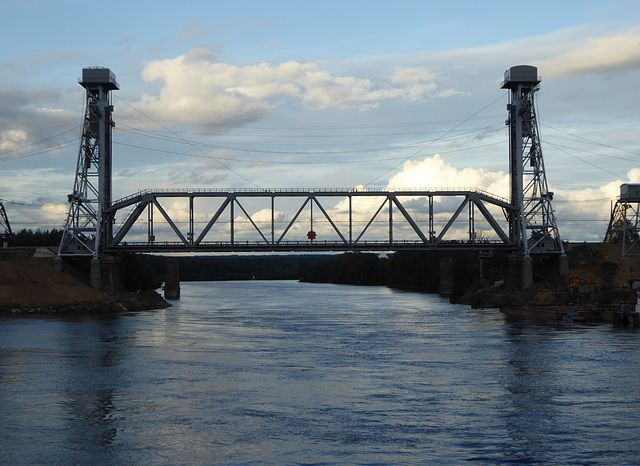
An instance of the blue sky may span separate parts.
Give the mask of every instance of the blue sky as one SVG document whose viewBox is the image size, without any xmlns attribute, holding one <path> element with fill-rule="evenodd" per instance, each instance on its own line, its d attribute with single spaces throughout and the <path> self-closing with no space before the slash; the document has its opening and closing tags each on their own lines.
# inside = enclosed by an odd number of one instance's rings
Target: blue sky
<svg viewBox="0 0 640 466">
<path fill-rule="evenodd" d="M 537 96 L 545 163 L 562 236 L 572 240 L 595 240 L 604 233 L 610 208 L 622 182 L 640 182 L 639 106 L 640 58 L 640 3 L 632 1 L 591 1 L 537 2 L 526 9 L 513 2 L 446 1 L 378 1 L 304 2 L 282 1 L 124 2 L 4 0 L 0 6 L 0 194 L 14 228 L 58 228 L 65 222 L 66 194 L 72 189 L 84 92 L 76 82 L 84 66 L 105 66 L 115 71 L 121 90 L 114 92 L 114 194 L 117 199 L 140 189 L 166 187 L 352 187 L 356 185 L 422 187 L 477 187 L 506 197 L 508 163 L 506 117 L 507 92 L 499 88 L 505 69 L 518 64 L 536 65 L 543 81 Z"/>
</svg>

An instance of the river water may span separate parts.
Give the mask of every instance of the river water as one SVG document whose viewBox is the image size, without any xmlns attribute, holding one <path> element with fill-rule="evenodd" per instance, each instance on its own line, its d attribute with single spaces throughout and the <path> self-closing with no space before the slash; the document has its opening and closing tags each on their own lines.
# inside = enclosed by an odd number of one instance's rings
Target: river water
<svg viewBox="0 0 640 466">
<path fill-rule="evenodd" d="M 151 464 L 220 463 L 307 464 L 524 463 L 637 464 L 640 459 L 640 332 L 609 325 L 561 324 L 509 318 L 494 309 L 475 310 L 432 295 L 386 289 L 277 281 L 182 283 L 182 298 L 169 309 L 104 317 L 7 317 L 0 319 L 0 463 L 9 464 Z"/>
</svg>

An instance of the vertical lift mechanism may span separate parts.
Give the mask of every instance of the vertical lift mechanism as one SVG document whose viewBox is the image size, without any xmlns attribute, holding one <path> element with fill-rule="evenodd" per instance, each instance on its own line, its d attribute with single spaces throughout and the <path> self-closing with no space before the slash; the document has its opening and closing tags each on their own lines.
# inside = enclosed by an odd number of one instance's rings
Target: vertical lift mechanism
<svg viewBox="0 0 640 466">
<path fill-rule="evenodd" d="M 528 256 L 532 253 L 558 253 L 564 255 L 564 251 L 551 203 L 554 194 L 548 189 L 535 110 L 534 94 L 539 88 L 540 79 L 537 75 L 537 68 L 529 65 L 518 65 L 507 70 L 501 88 L 511 90 L 507 107 L 508 117 L 506 123 L 509 127 L 509 159 L 511 179 L 510 194 L 514 212 L 509 221 L 510 240 L 518 246 L 522 256 Z"/>
<path fill-rule="evenodd" d="M 86 98 L 82 134 L 73 193 L 68 195 L 69 209 L 57 257 L 72 256 L 87 256 L 97 260 L 100 254 L 112 236 L 113 220 L 108 208 L 111 203 L 112 184 L 111 180 L 112 158 L 112 116 L 111 91 L 120 89 L 114 74 L 107 68 L 94 67 L 83 69 L 82 76 L 79 82 L 86 90 Z"/>
</svg>

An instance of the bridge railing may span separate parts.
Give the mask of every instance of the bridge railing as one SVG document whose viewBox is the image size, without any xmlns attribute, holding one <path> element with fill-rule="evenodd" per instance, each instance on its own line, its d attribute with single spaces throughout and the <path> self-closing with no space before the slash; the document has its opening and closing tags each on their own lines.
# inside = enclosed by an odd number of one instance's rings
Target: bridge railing
<svg viewBox="0 0 640 466">
<path fill-rule="evenodd" d="M 327 251 L 382 251 L 387 252 L 396 250 L 455 249 L 491 250 L 500 248 L 511 249 L 511 246 L 496 240 L 485 240 L 476 242 L 470 241 L 448 241 L 440 243 L 425 244 L 421 241 L 400 240 L 391 242 L 383 241 L 361 241 L 356 243 L 346 244 L 339 241 L 323 240 L 319 241 L 282 241 L 276 244 L 270 242 L 250 241 L 236 241 L 232 243 L 221 241 L 212 241 L 202 242 L 197 245 L 187 244 L 177 241 L 133 242 L 126 242 L 108 249 L 114 252 L 121 250 L 132 251 L 146 251 L 150 249 L 161 252 L 197 251 L 202 252 L 227 252 L 294 251 L 310 251 L 316 250 Z"/>
<path fill-rule="evenodd" d="M 445 194 L 454 195 L 463 195 L 467 193 L 475 193 L 504 204 L 509 204 L 509 200 L 505 198 L 480 189 L 471 187 L 453 188 L 445 188 L 441 187 L 431 188 L 374 188 L 357 187 L 353 188 L 243 188 L 235 189 L 213 188 L 165 188 L 140 190 L 113 202 L 111 206 L 118 206 L 147 195 L 164 196 L 204 196 L 211 195 L 218 196 L 252 194 L 263 195 L 304 194 L 323 195 L 371 195 L 392 193 L 396 195 L 410 195 L 414 194 L 431 195 Z"/>
</svg>

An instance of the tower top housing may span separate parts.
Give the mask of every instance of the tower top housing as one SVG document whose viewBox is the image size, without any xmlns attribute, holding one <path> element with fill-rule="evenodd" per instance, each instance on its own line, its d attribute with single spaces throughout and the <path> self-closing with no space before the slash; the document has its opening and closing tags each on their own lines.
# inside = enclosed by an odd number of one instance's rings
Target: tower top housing
<svg viewBox="0 0 640 466">
<path fill-rule="evenodd" d="M 504 72 L 504 80 L 501 86 L 502 89 L 514 89 L 520 84 L 529 83 L 532 87 L 540 83 L 541 79 L 537 74 L 537 67 L 529 65 L 517 65 L 519 66 L 514 66 Z"/>
<path fill-rule="evenodd" d="M 116 80 L 115 74 L 110 69 L 102 67 L 91 67 L 82 69 L 82 78 L 78 81 L 84 88 L 100 85 L 104 86 L 108 90 L 116 90 L 120 88 Z"/>
</svg>

